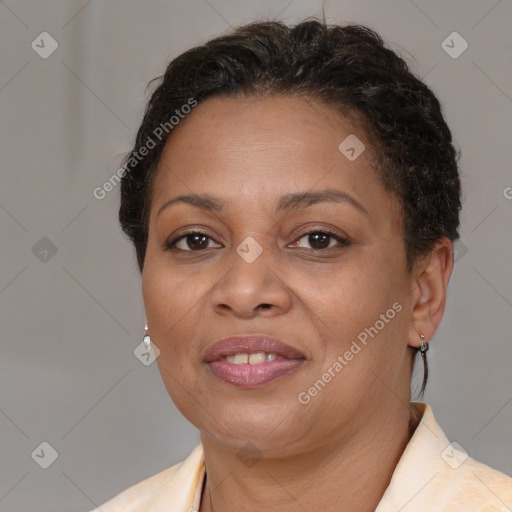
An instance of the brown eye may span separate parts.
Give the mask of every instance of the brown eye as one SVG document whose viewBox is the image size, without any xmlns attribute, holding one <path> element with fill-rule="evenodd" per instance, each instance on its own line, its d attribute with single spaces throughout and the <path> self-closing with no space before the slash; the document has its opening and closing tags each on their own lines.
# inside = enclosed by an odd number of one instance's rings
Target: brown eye
<svg viewBox="0 0 512 512">
<path fill-rule="evenodd" d="M 184 233 L 178 237 L 168 241 L 165 245 L 165 250 L 172 250 L 190 252 L 197 252 L 208 248 L 209 242 L 213 239 L 205 233 L 198 231 Z"/>
<path fill-rule="evenodd" d="M 349 245 L 349 241 L 346 239 L 332 232 L 324 230 L 316 230 L 303 234 L 295 243 L 295 247 L 305 248 L 311 248 L 313 250 L 320 250 L 329 249 L 336 246 L 336 244 L 341 247 Z M 311 247 L 306 247 L 298 243 L 304 238 L 307 244 Z"/>
</svg>

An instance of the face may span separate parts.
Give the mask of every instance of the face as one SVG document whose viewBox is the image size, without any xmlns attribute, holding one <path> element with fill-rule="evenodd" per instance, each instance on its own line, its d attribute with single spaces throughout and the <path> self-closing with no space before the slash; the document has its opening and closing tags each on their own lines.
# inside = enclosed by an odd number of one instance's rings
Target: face
<svg viewBox="0 0 512 512">
<path fill-rule="evenodd" d="M 143 295 L 151 340 L 162 351 L 157 361 L 165 385 L 177 408 L 206 436 L 236 450 L 250 441 L 262 450 L 281 454 L 307 450 L 327 439 L 347 435 L 367 424 L 380 411 L 393 407 L 400 396 L 407 404 L 411 361 L 406 339 L 410 323 L 412 277 L 407 270 L 402 218 L 393 196 L 381 186 L 373 168 L 371 150 L 363 132 L 324 104 L 303 98 L 275 97 L 271 98 L 211 98 L 198 105 L 175 130 L 165 147 L 154 182 L 146 257 L 142 277 Z M 293 370 L 262 383 L 243 387 L 220 378 L 205 360 L 205 355 L 218 339 L 239 334 L 260 334 L 274 337 L 303 355 Z M 338 146 L 352 133 L 367 147 L 356 159 L 349 148 L 344 154 Z M 184 200 L 165 205 L 180 195 L 210 196 L 214 201 Z"/>
</svg>

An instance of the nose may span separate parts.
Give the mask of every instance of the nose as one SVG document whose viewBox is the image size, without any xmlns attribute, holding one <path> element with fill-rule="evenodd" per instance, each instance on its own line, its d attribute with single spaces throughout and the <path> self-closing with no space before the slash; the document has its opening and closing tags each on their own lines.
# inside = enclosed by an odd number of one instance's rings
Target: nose
<svg viewBox="0 0 512 512">
<path fill-rule="evenodd" d="M 292 303 L 290 291 L 278 274 L 271 267 L 273 258 L 267 257 L 269 249 L 263 251 L 257 259 L 249 263 L 242 258 L 238 253 L 234 252 L 231 267 L 215 285 L 211 293 L 211 303 L 214 310 L 219 314 L 236 316 L 240 318 L 251 318 L 258 315 L 271 316 L 286 313 L 290 308 Z"/>
</svg>

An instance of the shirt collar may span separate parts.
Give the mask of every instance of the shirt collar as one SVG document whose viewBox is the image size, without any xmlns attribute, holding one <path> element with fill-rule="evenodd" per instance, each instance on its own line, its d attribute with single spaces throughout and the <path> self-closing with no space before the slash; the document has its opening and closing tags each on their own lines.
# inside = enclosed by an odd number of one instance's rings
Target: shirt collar
<svg viewBox="0 0 512 512">
<path fill-rule="evenodd" d="M 394 471 L 389 484 L 375 512 L 395 512 L 399 510 L 403 512 L 423 511 L 429 509 L 431 493 L 429 486 L 441 473 L 445 474 L 447 470 L 451 469 L 441 456 L 450 443 L 436 421 L 431 408 L 428 404 L 420 402 L 414 402 L 410 405 L 422 417 L 403 453 Z"/>
</svg>

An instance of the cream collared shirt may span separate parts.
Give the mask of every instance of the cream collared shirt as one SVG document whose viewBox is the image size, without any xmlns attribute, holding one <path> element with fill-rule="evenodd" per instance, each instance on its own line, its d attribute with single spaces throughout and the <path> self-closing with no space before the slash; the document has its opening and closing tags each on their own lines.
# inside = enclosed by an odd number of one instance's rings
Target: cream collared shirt
<svg viewBox="0 0 512 512">
<path fill-rule="evenodd" d="M 374 512 L 512 512 L 512 478 L 469 457 L 459 445 L 450 443 L 437 423 L 428 404 L 417 402 L 412 405 L 418 409 L 422 418 L 396 467 L 389 485 Z M 150 477 L 130 487 L 99 507 L 93 512 L 198 512 L 205 473 L 203 447 L 199 444 L 185 460 Z"/>
</svg>

